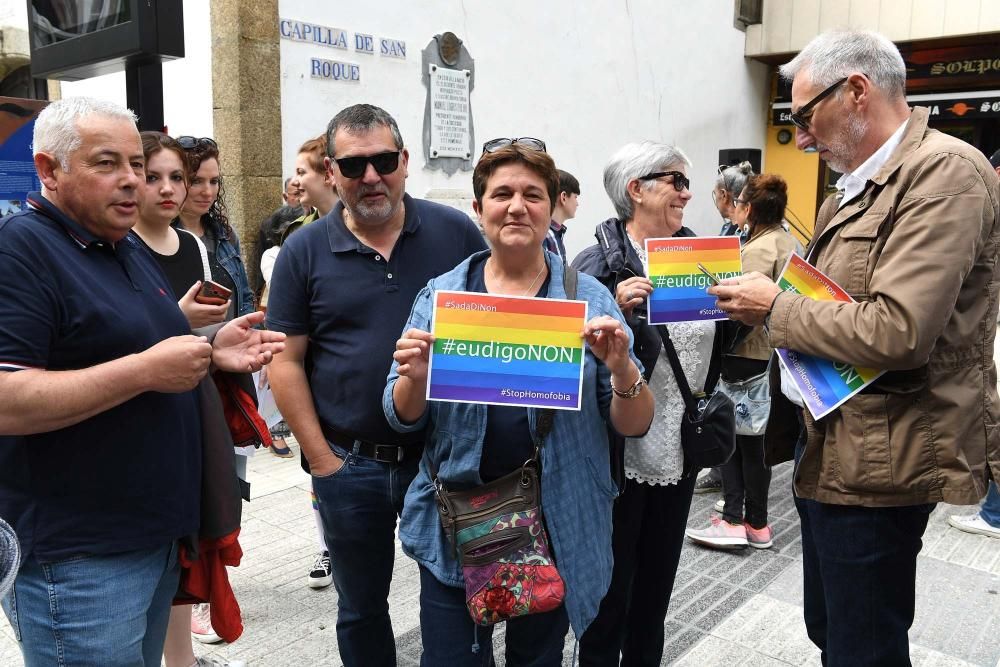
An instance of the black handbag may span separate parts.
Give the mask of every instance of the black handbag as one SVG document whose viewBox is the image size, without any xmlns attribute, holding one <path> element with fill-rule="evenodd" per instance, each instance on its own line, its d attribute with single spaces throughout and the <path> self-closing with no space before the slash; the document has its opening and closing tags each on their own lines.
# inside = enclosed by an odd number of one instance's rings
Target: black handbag
<svg viewBox="0 0 1000 667">
<path fill-rule="evenodd" d="M 733 401 L 723 393 L 715 390 L 720 372 L 719 364 L 712 363 L 705 385 L 706 393 L 693 394 L 687 380 L 666 326 L 660 325 L 656 327 L 662 339 L 677 384 L 685 403 L 685 408 L 681 423 L 681 442 L 685 460 L 685 473 L 696 473 L 699 469 L 719 466 L 727 462 L 735 450 L 735 414 Z"/>
</svg>

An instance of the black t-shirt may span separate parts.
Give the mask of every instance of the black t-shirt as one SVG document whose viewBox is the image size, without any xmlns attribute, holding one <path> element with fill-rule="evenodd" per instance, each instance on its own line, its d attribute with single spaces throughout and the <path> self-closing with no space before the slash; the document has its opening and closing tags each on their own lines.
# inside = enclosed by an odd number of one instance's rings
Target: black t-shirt
<svg viewBox="0 0 1000 667">
<path fill-rule="evenodd" d="M 480 478 L 485 482 L 490 482 L 514 471 L 533 455 L 534 450 L 528 417 L 527 408 L 491 405 L 487 409 L 486 429 L 479 470 Z M 485 264 L 488 257 L 484 255 L 471 263 L 469 268 L 466 289 L 471 292 L 487 293 L 484 276 Z M 550 272 L 534 297 L 542 297 L 547 294 L 551 277 Z"/>
<path fill-rule="evenodd" d="M 175 230 L 179 238 L 180 243 L 177 252 L 172 255 L 161 255 L 142 242 L 163 271 L 174 294 L 176 301 L 184 296 L 194 283 L 204 278 L 204 272 L 200 250 L 194 236 L 189 233 Z"/>
</svg>

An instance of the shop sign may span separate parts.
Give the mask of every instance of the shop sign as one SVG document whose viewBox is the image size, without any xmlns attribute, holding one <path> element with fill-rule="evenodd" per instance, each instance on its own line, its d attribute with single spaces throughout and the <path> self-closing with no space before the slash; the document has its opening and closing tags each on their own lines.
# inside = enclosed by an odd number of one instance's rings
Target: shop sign
<svg viewBox="0 0 1000 667">
<path fill-rule="evenodd" d="M 1000 91 L 991 91 L 987 93 L 980 91 L 974 91 L 967 94 L 957 93 L 950 93 L 938 95 L 926 94 L 908 96 L 908 101 L 911 106 L 928 107 L 931 119 L 971 119 L 1000 117 Z M 790 118 L 791 111 L 789 102 L 773 104 L 771 122 L 772 126 L 787 126 L 792 125 Z"/>
</svg>

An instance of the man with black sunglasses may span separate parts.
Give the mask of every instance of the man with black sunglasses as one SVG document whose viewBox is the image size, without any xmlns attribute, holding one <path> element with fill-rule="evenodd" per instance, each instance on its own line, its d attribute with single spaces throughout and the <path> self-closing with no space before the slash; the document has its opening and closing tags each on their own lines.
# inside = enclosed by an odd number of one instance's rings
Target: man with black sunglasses
<svg viewBox="0 0 1000 667">
<path fill-rule="evenodd" d="M 296 232 L 285 241 L 273 272 L 267 319 L 268 327 L 288 334 L 286 351 L 276 358 L 270 377 L 277 404 L 300 444 L 304 460 L 310 470 L 330 556 L 338 600 L 337 638 L 344 665 L 370 667 L 395 666 L 395 647 L 387 601 L 394 560 L 395 527 L 407 488 L 414 475 L 423 444 L 423 432 L 398 434 L 386 423 L 381 397 L 395 346 L 417 293 L 432 278 L 453 268 L 469 255 L 486 247 L 479 230 L 465 214 L 451 208 L 411 197 L 404 192 L 409 156 L 394 118 L 378 107 L 360 103 L 340 111 L 328 124 L 326 166 L 342 199 L 329 214 Z"/>
<path fill-rule="evenodd" d="M 799 409 L 806 428 L 801 438 L 793 402 L 803 403 L 789 376 L 778 382 L 777 364 L 773 364 L 770 419 L 764 445 L 771 465 L 795 458 L 794 492 L 802 530 L 805 620 L 809 637 L 822 650 L 824 665 L 909 665 L 908 630 L 914 619 L 916 564 L 928 518 L 937 503 L 974 504 L 986 493 L 988 476 L 1000 476 L 1000 445 L 996 425 L 999 409 L 993 351 L 997 311 L 998 178 L 981 152 L 964 142 L 929 128 L 927 108 L 908 108 L 905 92 L 906 66 L 895 45 L 883 36 L 868 32 L 837 31 L 814 38 L 780 73 L 792 81 L 792 116 L 800 149 L 813 147 L 832 168 L 845 174 L 820 210 L 807 259 L 852 295 L 854 302 L 819 301 L 783 291 L 761 274 L 749 274 L 708 289 L 731 317 L 750 325 L 767 324 L 771 345 L 831 360 L 846 370 L 851 366 L 886 370 L 878 380 L 819 421 Z"/>
</svg>

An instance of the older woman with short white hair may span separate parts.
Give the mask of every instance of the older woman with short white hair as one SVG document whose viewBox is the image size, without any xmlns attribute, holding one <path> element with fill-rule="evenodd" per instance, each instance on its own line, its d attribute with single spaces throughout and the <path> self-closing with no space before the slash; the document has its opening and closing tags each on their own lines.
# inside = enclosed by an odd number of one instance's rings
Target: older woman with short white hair
<svg viewBox="0 0 1000 667">
<path fill-rule="evenodd" d="M 721 236 L 742 235 L 743 231 L 739 225 L 735 223 L 734 218 L 736 211 L 736 201 L 746 184 L 749 177 L 754 174 L 751 163 L 746 160 L 736 165 L 720 165 L 712 193 L 713 201 L 724 222 L 720 232 Z"/>
<path fill-rule="evenodd" d="M 597 278 L 613 293 L 633 332 L 635 353 L 645 368 L 645 375 L 658 407 L 648 434 L 638 438 L 617 438 L 618 454 L 624 449 L 624 489 L 615 504 L 613 516 L 614 566 L 611 585 L 597 617 L 581 640 L 581 665 L 617 665 L 621 654 L 622 664 L 660 665 L 664 641 L 664 623 L 682 544 L 697 471 L 685 470 L 680 434 L 684 403 L 658 330 L 646 322 L 646 304 L 653 287 L 644 273 L 645 239 L 695 235 L 683 225 L 685 208 L 692 196 L 687 170 L 692 164 L 680 148 L 650 141 L 625 145 L 613 156 L 604 171 L 605 188 L 618 214 L 596 227 L 597 244 L 582 251 L 572 266 Z M 711 359 L 717 354 L 715 322 L 682 322 L 666 325 L 692 392 L 703 389 Z"/>
</svg>

